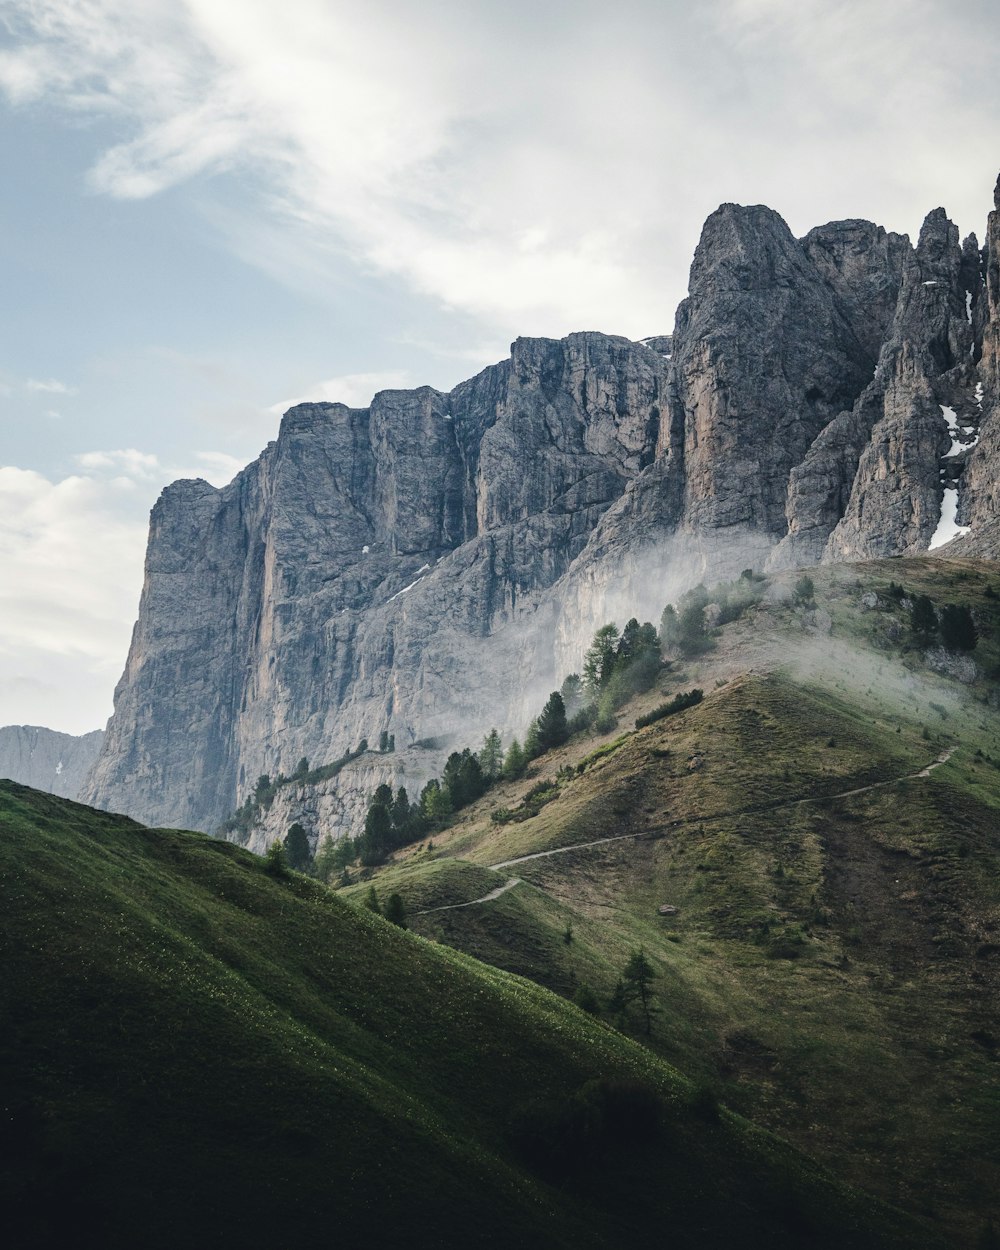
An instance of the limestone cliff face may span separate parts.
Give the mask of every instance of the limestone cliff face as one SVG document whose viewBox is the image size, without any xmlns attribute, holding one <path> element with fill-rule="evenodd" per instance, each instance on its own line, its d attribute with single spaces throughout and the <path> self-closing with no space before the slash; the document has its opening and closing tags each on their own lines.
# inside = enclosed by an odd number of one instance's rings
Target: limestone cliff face
<svg viewBox="0 0 1000 1250">
<path fill-rule="evenodd" d="M 381 782 L 413 788 L 440 766 L 441 754 L 406 752 L 417 740 L 450 735 L 453 746 L 475 743 L 491 724 L 516 728 L 579 657 L 596 624 L 634 614 L 651 617 L 690 584 L 759 569 L 924 550 L 941 539 L 945 503 L 972 532 L 951 551 L 999 529 L 1000 498 L 1000 190 L 982 253 L 937 208 L 926 219 L 917 244 L 864 221 L 831 222 L 796 240 L 780 217 L 768 208 L 724 205 L 707 220 L 672 333 L 637 343 L 593 333 L 514 342 L 510 358 L 445 394 L 429 389 L 382 392 L 366 410 L 306 403 L 285 414 L 277 440 L 227 488 L 183 481 L 167 489 L 154 509 L 140 615 L 106 743 L 85 790 L 89 800 L 153 822 L 212 828 L 246 796 L 260 773 L 291 772 L 304 754 L 315 766 L 389 730 L 396 737 L 397 757 L 361 757 L 320 794 L 285 789 L 255 839 L 261 845 L 296 818 L 315 835 L 357 828 L 367 795 Z"/>
<path fill-rule="evenodd" d="M 75 799 L 98 755 L 105 733 L 99 730 L 79 736 L 62 733 L 35 726 L 10 725 L 0 728 L 0 776 L 62 797 Z"/>
<path fill-rule="evenodd" d="M 511 358 L 445 395 L 430 389 L 380 393 L 366 411 L 334 405 L 302 405 L 285 415 L 277 441 L 226 489 L 182 481 L 167 489 L 154 509 L 139 618 L 106 747 L 88 785 L 88 799 L 152 822 L 210 828 L 230 812 L 261 773 L 291 772 L 302 755 L 321 763 L 388 729 L 401 748 L 417 739 L 503 718 L 538 596 L 567 570 L 602 514 L 657 452 L 667 365 L 661 353 L 623 339 L 581 333 L 564 340 L 517 340 Z"/>
</svg>

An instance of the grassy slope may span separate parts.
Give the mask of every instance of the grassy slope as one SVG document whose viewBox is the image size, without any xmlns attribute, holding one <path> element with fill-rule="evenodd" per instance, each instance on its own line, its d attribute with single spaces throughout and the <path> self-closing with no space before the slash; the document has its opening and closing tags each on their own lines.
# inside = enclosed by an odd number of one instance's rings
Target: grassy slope
<svg viewBox="0 0 1000 1250">
<path fill-rule="evenodd" d="M 158 831 L 0 781 L 0 882 L 2 886 L 2 1143 L 12 1163 L 2 1176 L 5 1225 L 19 1247 L 63 1244 L 82 1229 L 103 1246 L 338 1244 L 613 1246 L 646 1242 L 667 1228 L 678 1246 L 894 1246 L 936 1244 L 926 1231 L 830 1181 L 795 1153 L 734 1115 L 706 1119 L 692 1103 L 690 1086 L 659 1058 L 539 987 L 399 930 L 299 875 L 274 880 L 256 858 L 231 845 L 177 831 Z M 535 1098 L 566 1098 L 595 1076 L 640 1080 L 659 1091 L 664 1120 L 659 1138 L 634 1150 L 624 1143 L 556 1188 L 529 1173 L 509 1145 L 512 1113 Z"/>
<path fill-rule="evenodd" d="M 804 628 L 803 614 L 779 605 L 725 629 L 715 649 L 623 713 L 622 726 L 666 695 L 698 683 L 710 693 L 702 705 L 631 735 L 589 766 L 532 820 L 497 827 L 488 820 L 489 807 L 514 804 L 529 782 L 499 788 L 426 852 L 378 873 L 379 892 L 398 888 L 411 910 L 475 898 L 490 888 L 479 867 L 545 849 L 634 832 L 636 839 L 525 862 L 494 875 L 525 880 L 497 902 L 415 918 L 414 928 L 569 995 L 582 983 L 606 997 L 631 949 L 642 943 L 656 966 L 659 1007 L 651 1045 L 685 1071 L 714 1085 L 728 1104 L 765 1120 L 844 1175 L 966 1237 L 989 1216 L 998 1219 L 1000 900 L 1000 737 L 995 682 L 982 678 L 970 690 L 929 672 L 906 640 L 904 611 L 862 611 L 859 595 L 894 580 L 943 602 L 969 602 L 986 628 L 975 657 L 987 673 L 996 667 L 1000 637 L 997 566 L 917 560 L 824 570 L 816 573 L 819 606 L 833 618 L 832 635 Z M 848 797 L 796 803 L 915 773 L 947 748 L 955 754 L 931 775 Z M 538 764 L 543 777 L 594 752 L 594 740 L 573 743 Z M 674 918 L 657 915 L 662 902 L 680 908 Z"/>
</svg>

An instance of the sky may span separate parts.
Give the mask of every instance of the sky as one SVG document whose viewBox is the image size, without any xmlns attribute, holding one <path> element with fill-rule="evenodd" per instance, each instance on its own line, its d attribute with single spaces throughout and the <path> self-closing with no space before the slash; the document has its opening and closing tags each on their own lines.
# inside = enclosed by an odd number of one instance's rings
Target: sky
<svg viewBox="0 0 1000 1250">
<path fill-rule="evenodd" d="M 943 204 L 964 233 L 982 233 L 1000 161 L 1000 11 L 988 0 L 618 0 L 420 0 L 0 0 L 0 264 L 0 724 L 33 723 L 77 734 L 104 724 L 137 610 L 149 509 L 166 482 L 196 475 L 222 486 L 276 435 L 281 411 L 305 397 L 365 405 L 379 388 L 429 384 L 444 390 L 506 355 L 512 338 L 593 329 L 638 338 L 670 331 L 703 219 L 723 201 L 770 204 L 799 235 L 828 220 L 861 216 L 915 237 L 926 211 Z"/>
</svg>

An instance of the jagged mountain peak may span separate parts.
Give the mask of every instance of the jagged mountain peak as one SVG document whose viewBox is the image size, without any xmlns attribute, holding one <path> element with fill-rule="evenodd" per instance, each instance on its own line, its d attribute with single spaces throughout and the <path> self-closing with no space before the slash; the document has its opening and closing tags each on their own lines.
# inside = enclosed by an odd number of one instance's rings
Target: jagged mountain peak
<svg viewBox="0 0 1000 1250">
<path fill-rule="evenodd" d="M 513 341 L 510 356 L 446 393 L 427 387 L 379 392 L 367 408 L 302 403 L 284 415 L 277 440 L 227 488 L 175 483 L 154 508 L 140 617 L 106 745 L 85 794 L 151 822 L 212 827 L 243 798 L 260 772 L 290 771 L 303 754 L 320 763 L 391 730 L 401 750 L 393 781 L 437 766 L 401 748 L 462 725 L 474 733 L 494 722 L 518 728 L 524 688 L 554 682 L 596 624 L 642 605 L 651 612 L 694 581 L 762 568 L 923 551 L 964 527 L 986 535 L 1000 509 L 1000 267 L 1000 212 L 990 213 L 983 253 L 937 208 L 928 214 L 917 242 L 861 219 L 826 223 L 796 240 L 781 215 L 766 206 L 723 204 L 705 223 L 672 334 L 638 343 L 594 331 Z M 335 786 L 330 795 L 330 830 L 348 829 L 356 815 Z"/>
</svg>

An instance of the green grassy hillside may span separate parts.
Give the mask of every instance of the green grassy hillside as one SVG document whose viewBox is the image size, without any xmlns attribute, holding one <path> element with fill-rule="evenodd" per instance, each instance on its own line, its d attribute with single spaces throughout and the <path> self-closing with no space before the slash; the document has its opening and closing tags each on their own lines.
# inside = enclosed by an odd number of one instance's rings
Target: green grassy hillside
<svg viewBox="0 0 1000 1250">
<path fill-rule="evenodd" d="M 818 570 L 815 608 L 797 607 L 780 596 L 717 633 L 707 654 L 677 663 L 653 692 L 623 710 L 618 729 L 603 740 L 579 739 L 537 761 L 533 779 L 499 786 L 426 849 L 403 853 L 373 876 L 378 893 L 400 892 L 416 930 L 573 998 L 594 994 L 608 1020 L 607 1004 L 630 953 L 641 945 L 654 966 L 657 1014 L 649 1038 L 635 1009 L 620 1025 L 741 1112 L 769 1124 L 844 1177 L 933 1222 L 955 1244 L 972 1244 L 990 1219 L 1000 1221 L 1000 1008 L 1000 692 L 996 683 L 1000 574 L 993 564 L 916 560 Z M 943 603 L 971 604 L 980 630 L 975 672 L 935 673 L 910 635 L 907 609 L 889 589 L 893 581 Z M 526 821 L 498 824 L 489 819 L 492 807 L 514 808 L 538 778 L 551 778 L 559 792 Z M 696 685 L 707 691 L 704 703 L 638 731 L 629 726 L 664 697 Z M 490 902 L 436 911 L 481 897 L 516 877 L 521 882 Z"/>
<path fill-rule="evenodd" d="M 105 1247 L 248 1246 L 627 1246 L 665 1240 L 679 1246 L 856 1247 L 938 1245 L 933 1230 L 853 1192 L 760 1129 L 714 1106 L 660 1057 L 544 989 L 397 928 L 300 875 L 269 876 L 262 861 L 231 845 L 193 834 L 153 829 L 0 781 L 3 980 L 0 989 L 4 1222 L 11 1246 L 30 1247 L 85 1241 Z M 536 928 L 561 905 L 540 886 Z"/>
</svg>

